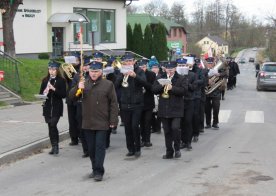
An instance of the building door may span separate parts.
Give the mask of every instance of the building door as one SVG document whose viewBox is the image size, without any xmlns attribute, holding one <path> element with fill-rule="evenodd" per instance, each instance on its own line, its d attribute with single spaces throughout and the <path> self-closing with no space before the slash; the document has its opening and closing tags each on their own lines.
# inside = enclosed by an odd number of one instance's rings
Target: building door
<svg viewBox="0 0 276 196">
<path fill-rule="evenodd" d="M 63 43 L 64 45 L 63 27 L 53 27 L 52 30 L 52 43 L 53 53 L 52 55 L 54 58 L 63 56 L 63 50 L 64 52 Z"/>
</svg>

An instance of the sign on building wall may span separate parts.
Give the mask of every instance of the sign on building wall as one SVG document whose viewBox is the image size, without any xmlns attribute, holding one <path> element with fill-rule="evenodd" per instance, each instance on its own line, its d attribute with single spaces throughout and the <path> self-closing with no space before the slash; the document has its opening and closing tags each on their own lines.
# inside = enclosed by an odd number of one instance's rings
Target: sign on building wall
<svg viewBox="0 0 276 196">
<path fill-rule="evenodd" d="M 26 8 L 22 9 L 18 9 L 17 12 L 18 15 L 21 15 L 21 17 L 26 18 L 34 18 L 39 14 L 41 14 L 41 9 L 29 9 Z"/>
</svg>

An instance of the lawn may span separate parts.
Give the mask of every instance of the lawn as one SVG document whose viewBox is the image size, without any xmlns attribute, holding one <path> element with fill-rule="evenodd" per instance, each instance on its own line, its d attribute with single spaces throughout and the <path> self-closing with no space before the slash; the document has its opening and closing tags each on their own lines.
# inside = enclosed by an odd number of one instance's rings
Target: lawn
<svg viewBox="0 0 276 196">
<path fill-rule="evenodd" d="M 34 96 L 34 94 L 38 94 L 39 92 L 41 82 L 42 78 L 46 76 L 48 72 L 48 61 L 50 60 L 27 59 L 19 58 L 18 60 L 22 62 L 23 64 L 18 66 L 20 80 L 21 92 L 21 97 L 26 101 L 32 101 L 36 100 Z"/>
</svg>

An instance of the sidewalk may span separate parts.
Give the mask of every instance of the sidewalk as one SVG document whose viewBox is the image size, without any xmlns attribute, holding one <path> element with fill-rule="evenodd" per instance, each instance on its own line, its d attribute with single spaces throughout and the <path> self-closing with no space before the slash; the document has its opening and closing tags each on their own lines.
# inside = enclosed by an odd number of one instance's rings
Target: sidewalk
<svg viewBox="0 0 276 196">
<path fill-rule="evenodd" d="M 42 115 L 42 108 L 40 103 L 34 104 L 1 109 L 0 110 L 0 165 L 14 161 L 20 159 L 37 152 L 46 147 L 50 145 L 48 134 L 48 129 L 46 124 Z M 67 108 L 65 103 L 64 105 L 64 112 L 58 124 L 58 128 L 60 133 L 60 139 L 61 141 L 69 137 L 68 131 L 68 127 Z"/>
</svg>

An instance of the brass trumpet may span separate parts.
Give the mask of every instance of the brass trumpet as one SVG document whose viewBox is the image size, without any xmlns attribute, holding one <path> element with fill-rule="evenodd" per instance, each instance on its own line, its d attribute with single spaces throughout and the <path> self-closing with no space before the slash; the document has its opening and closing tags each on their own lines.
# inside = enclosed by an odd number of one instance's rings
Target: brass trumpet
<svg viewBox="0 0 276 196">
<path fill-rule="evenodd" d="M 161 96 L 166 99 L 170 98 L 169 97 L 168 89 L 168 85 L 165 85 L 164 90 Z"/>
<path fill-rule="evenodd" d="M 69 79 L 72 80 L 73 78 L 73 74 L 76 73 L 77 73 L 77 72 L 72 64 L 65 63 L 64 62 L 61 66 L 62 69 Z"/>
</svg>

